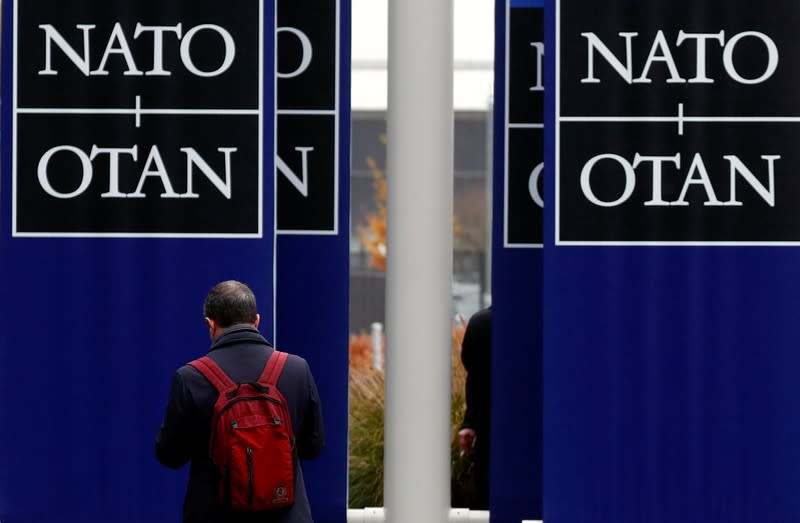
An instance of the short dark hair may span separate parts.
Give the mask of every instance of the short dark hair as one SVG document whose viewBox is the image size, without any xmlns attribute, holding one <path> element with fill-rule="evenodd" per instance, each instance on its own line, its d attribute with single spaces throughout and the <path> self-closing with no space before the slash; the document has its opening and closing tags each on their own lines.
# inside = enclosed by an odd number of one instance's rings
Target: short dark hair
<svg viewBox="0 0 800 523">
<path fill-rule="evenodd" d="M 257 310 L 255 295 L 247 285 L 234 280 L 229 280 L 217 284 L 207 294 L 204 304 L 204 315 L 213 320 L 223 329 L 235 324 L 242 323 L 254 324 L 256 320 Z"/>
</svg>

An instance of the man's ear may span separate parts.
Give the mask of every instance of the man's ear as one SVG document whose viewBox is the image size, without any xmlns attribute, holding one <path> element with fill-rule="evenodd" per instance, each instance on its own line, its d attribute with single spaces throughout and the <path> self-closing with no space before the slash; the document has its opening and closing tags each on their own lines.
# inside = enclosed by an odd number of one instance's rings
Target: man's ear
<svg viewBox="0 0 800 523">
<path fill-rule="evenodd" d="M 260 321 L 260 314 L 257 313 L 255 317 L 255 320 L 253 324 L 255 328 L 258 328 Z"/>
<path fill-rule="evenodd" d="M 217 325 L 215 321 L 209 317 L 205 317 L 204 319 L 207 326 L 209 330 L 209 334 L 212 339 L 213 339 L 216 332 Z"/>
</svg>

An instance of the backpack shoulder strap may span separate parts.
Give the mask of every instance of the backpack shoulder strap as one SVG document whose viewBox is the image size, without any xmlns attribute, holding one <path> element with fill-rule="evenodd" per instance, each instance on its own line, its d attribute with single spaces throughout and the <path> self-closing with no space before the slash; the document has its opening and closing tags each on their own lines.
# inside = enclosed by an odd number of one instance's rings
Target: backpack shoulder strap
<svg viewBox="0 0 800 523">
<path fill-rule="evenodd" d="M 279 378 L 288 359 L 288 353 L 274 350 L 266 362 L 264 369 L 258 381 L 259 385 L 269 387 L 275 391 L 281 398 L 283 398 L 278 388 L 277 383 Z M 286 409 L 286 424 L 292 446 L 292 451 L 295 456 L 297 451 L 295 444 L 294 434 L 292 426 L 292 420 L 285 399 L 283 399 L 283 408 Z"/>
<path fill-rule="evenodd" d="M 262 385 L 272 386 L 277 388 L 277 382 L 288 358 L 288 353 L 275 350 L 268 359 L 263 371 L 258 381 Z"/>
<path fill-rule="evenodd" d="M 207 356 L 205 356 L 188 363 L 196 369 L 220 392 L 235 388 L 236 384 L 230 378 L 214 360 Z"/>
</svg>

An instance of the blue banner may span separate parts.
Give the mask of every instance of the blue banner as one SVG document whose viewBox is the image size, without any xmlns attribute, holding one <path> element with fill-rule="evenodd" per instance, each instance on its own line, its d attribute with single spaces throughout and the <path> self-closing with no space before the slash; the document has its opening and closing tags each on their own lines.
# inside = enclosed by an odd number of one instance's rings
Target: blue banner
<svg viewBox="0 0 800 523">
<path fill-rule="evenodd" d="M 276 263 L 276 345 L 305 356 L 314 373 L 322 402 L 326 431 L 326 446 L 321 456 L 304 464 L 305 477 L 315 521 L 319 523 L 338 523 L 346 520 L 348 458 L 349 290 L 350 108 L 350 3 L 335 1 L 321 3 L 316 1 L 284 2 L 278 5 L 279 26 L 293 28 L 313 36 L 313 61 L 301 75 L 278 78 L 278 150 L 288 158 L 297 160 L 305 149 L 308 155 L 308 201 L 282 170 L 278 168 L 278 228 Z M 300 61 L 292 61 L 290 54 L 284 71 L 291 71 Z M 284 30 L 279 37 L 297 41 L 297 35 Z M 319 23 L 320 18 L 335 21 L 323 30 Z M 297 125 L 295 133 L 283 132 Z M 325 132 L 313 134 L 320 126 Z M 323 66 L 327 68 L 323 75 L 318 69 Z M 299 161 L 296 172 L 304 167 Z"/>
<path fill-rule="evenodd" d="M 231 277 L 249 284 L 258 298 L 262 333 L 281 348 L 310 360 L 323 402 L 329 446 L 305 474 L 316 521 L 343 521 L 346 501 L 347 361 L 347 235 L 349 158 L 349 53 L 349 5 L 279 6 L 268 0 L 253 0 L 234 7 L 219 3 L 103 2 L 79 5 L 51 0 L 4 1 L 2 60 L 2 173 L 0 199 L 0 332 L 0 519 L 5 523 L 52 521 L 154 522 L 179 520 L 187 473 L 165 469 L 154 460 L 153 448 L 174 369 L 205 352 L 210 343 L 202 316 L 202 303 L 208 288 Z M 331 269 L 322 293 L 306 260 L 309 249 Z M 321 323 L 310 305 L 329 312 Z M 310 108 L 305 121 L 290 121 Z M 312 11 L 314 24 L 302 24 Z"/>
<path fill-rule="evenodd" d="M 599 9 L 593 1 L 551 0 L 547 3 L 546 108 L 546 170 L 544 357 L 544 519 L 550 523 L 594 522 L 599 523 L 702 521 L 710 523 L 796 521 L 800 512 L 795 486 L 800 481 L 798 379 L 800 332 L 794 317 L 800 285 L 792 270 L 799 264 L 797 203 L 800 187 L 794 174 L 796 144 L 797 39 L 785 21 L 800 15 L 796 1 L 772 2 L 767 10 L 753 2 L 649 2 L 617 2 Z"/>
<path fill-rule="evenodd" d="M 543 110 L 543 10 L 540 6 L 498 0 L 496 4 L 496 34 L 493 183 L 492 278 L 492 370 L 490 477 L 490 512 L 492 522 L 517 523 L 524 519 L 540 519 L 542 511 L 542 472 L 541 468 L 542 428 L 542 232 Z"/>
</svg>

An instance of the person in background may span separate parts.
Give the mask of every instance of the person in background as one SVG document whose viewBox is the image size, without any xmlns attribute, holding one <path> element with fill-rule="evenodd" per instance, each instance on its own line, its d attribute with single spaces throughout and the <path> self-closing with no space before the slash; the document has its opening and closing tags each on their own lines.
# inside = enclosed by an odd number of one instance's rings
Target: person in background
<svg viewBox="0 0 800 523">
<path fill-rule="evenodd" d="M 474 453 L 474 482 L 475 492 L 467 508 L 475 510 L 489 510 L 489 469 L 491 388 L 490 384 L 491 342 L 491 306 L 477 312 L 469 319 L 462 342 L 461 361 L 467 373 L 465 388 L 466 410 L 458 435 L 460 448 L 464 451 Z"/>
</svg>

